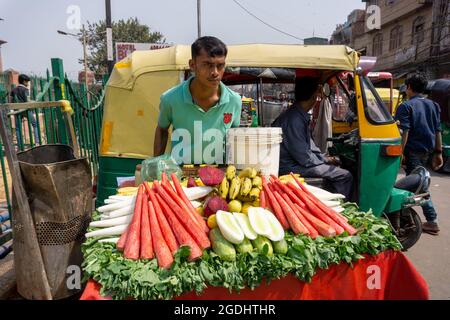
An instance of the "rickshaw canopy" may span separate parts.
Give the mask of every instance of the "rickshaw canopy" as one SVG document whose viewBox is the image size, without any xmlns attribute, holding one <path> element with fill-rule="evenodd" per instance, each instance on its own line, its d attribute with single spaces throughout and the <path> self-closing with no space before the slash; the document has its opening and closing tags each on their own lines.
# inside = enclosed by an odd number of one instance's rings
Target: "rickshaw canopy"
<svg viewBox="0 0 450 320">
<path fill-rule="evenodd" d="M 139 158 L 146 158 L 153 155 L 153 140 L 159 112 L 159 102 L 161 94 L 176 85 L 185 80 L 185 71 L 189 70 L 188 62 L 191 57 L 191 47 L 187 45 L 177 45 L 167 48 L 149 51 L 136 51 L 116 64 L 106 87 L 105 101 L 100 150 L 100 156 Z M 321 46 L 257 44 L 248 44 L 244 45 L 228 45 L 227 67 L 283 68 L 321 70 L 324 78 L 332 73 L 342 71 L 356 71 L 359 60 L 359 54 L 354 50 L 346 46 L 325 45 Z"/>
</svg>

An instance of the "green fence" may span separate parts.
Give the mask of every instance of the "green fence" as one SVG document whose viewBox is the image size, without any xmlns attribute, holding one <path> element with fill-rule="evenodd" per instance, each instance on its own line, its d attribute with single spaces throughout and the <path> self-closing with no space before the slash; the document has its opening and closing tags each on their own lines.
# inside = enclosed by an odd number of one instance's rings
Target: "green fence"
<svg viewBox="0 0 450 320">
<path fill-rule="evenodd" d="M 87 92 L 85 85 L 70 81 L 64 73 L 62 59 L 55 58 L 51 60 L 52 72 L 47 71 L 47 76 L 43 78 L 33 77 L 31 80 L 30 99 L 38 102 L 47 101 L 69 100 L 74 111 L 72 119 L 81 156 L 86 157 L 91 166 L 92 174 L 95 180 L 98 170 L 98 151 L 103 110 L 104 91 L 103 85 L 95 86 Z M 69 144 L 67 129 L 60 108 L 33 109 L 26 111 L 9 112 L 9 131 L 17 151 L 23 151 L 38 145 L 51 144 Z M 11 187 L 8 180 L 9 174 L 3 146 L 0 138 L 0 160 L 3 188 L 0 189 L 0 198 L 4 199 L 6 203 L 2 220 L 0 220 L 0 246 L 11 238 L 11 233 L 4 233 L 10 226 L 9 220 L 5 220 L 5 211 L 9 212 L 9 219 L 12 215 L 11 204 Z M 6 86 L 0 82 L 0 103 L 7 103 L 9 94 L 6 90 Z M 2 212 L 2 207 L 0 207 L 0 215 Z"/>
</svg>

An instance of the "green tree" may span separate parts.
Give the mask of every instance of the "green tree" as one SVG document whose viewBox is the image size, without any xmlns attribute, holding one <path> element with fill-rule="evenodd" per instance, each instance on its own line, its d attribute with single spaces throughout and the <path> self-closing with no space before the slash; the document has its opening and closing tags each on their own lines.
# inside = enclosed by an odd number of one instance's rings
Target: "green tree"
<svg viewBox="0 0 450 320">
<path fill-rule="evenodd" d="M 104 20 L 93 23 L 88 22 L 86 29 L 87 37 L 87 49 L 88 47 L 87 63 L 90 70 L 94 71 L 97 79 L 101 79 L 102 76 L 107 73 L 107 56 L 106 33 L 106 24 Z M 164 43 L 166 39 L 164 37 L 160 32 L 155 31 L 151 31 L 149 26 L 140 23 L 136 17 L 125 20 L 121 20 L 112 23 L 113 43 L 113 50 L 115 47 L 115 42 L 130 42 L 153 43 Z M 81 58 L 80 63 L 84 62 Z M 83 40 L 81 37 L 80 39 L 81 43 Z M 114 60 L 116 55 L 114 51 Z"/>
</svg>

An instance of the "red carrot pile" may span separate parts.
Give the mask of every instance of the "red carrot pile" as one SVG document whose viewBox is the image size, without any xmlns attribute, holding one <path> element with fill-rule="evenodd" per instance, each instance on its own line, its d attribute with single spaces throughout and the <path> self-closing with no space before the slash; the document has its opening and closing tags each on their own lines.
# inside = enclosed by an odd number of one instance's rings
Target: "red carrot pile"
<svg viewBox="0 0 450 320">
<path fill-rule="evenodd" d="M 128 228 L 121 236 L 117 244 L 118 250 L 123 250 L 124 257 L 130 259 L 151 259 L 156 258 L 160 267 L 169 268 L 173 262 L 173 255 L 181 245 L 190 246 L 190 261 L 202 257 L 202 250 L 210 247 L 210 242 L 207 234 L 209 230 L 203 218 L 198 214 L 185 194 L 175 174 L 171 175 L 174 188 L 169 181 L 167 176 L 164 172 L 161 182 L 154 181 L 152 188 L 146 181 L 139 186 L 133 218 Z"/>
<path fill-rule="evenodd" d="M 275 215 L 285 230 L 291 229 L 296 234 L 302 233 L 309 236 L 314 239 L 319 235 L 327 237 L 338 235 L 346 231 L 352 236 L 358 231 L 349 224 L 344 216 L 327 206 L 315 196 L 299 181 L 295 175 L 290 174 L 295 180 L 298 187 L 290 181 L 287 185 L 283 183 L 276 177 L 272 175 L 269 182 L 263 178 L 263 188 L 265 200 L 265 205 L 262 207 L 269 207 Z"/>
</svg>

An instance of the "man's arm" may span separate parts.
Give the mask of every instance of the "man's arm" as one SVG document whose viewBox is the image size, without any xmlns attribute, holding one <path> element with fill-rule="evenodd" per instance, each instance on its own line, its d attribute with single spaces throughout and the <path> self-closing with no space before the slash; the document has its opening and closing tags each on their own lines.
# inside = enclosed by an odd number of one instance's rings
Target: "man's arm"
<svg viewBox="0 0 450 320">
<path fill-rule="evenodd" d="M 165 152 L 167 144 L 168 138 L 168 127 L 167 129 L 161 128 L 158 124 L 155 131 L 155 132 L 153 156 L 156 157 L 161 155 Z"/>
<path fill-rule="evenodd" d="M 432 166 L 433 170 L 437 171 L 438 170 L 443 166 L 442 145 L 442 139 L 441 132 L 437 130 L 435 137 L 435 148 L 432 160 Z"/>
</svg>

